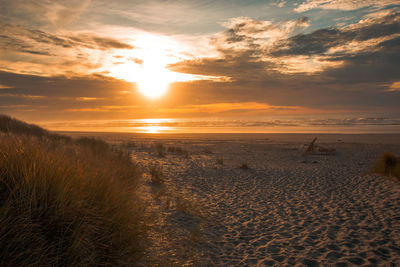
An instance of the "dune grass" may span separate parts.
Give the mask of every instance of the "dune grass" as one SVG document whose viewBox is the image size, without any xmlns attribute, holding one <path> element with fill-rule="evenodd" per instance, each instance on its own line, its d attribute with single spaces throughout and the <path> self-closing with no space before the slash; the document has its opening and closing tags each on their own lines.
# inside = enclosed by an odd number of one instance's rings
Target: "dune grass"
<svg viewBox="0 0 400 267">
<path fill-rule="evenodd" d="M 112 149 L 107 143 L 89 138 L 75 140 L 52 134 L 38 127 L 23 123 L 5 116 L 0 116 L 0 161 L 0 266 L 135 266 L 142 255 L 145 245 L 146 231 L 143 207 L 138 199 L 136 189 L 141 174 L 127 153 Z"/>
<path fill-rule="evenodd" d="M 159 157 L 165 157 L 169 153 L 177 155 L 182 155 L 186 158 L 190 157 L 189 156 L 189 152 L 185 149 L 179 146 L 166 146 L 162 143 L 158 142 L 152 144 L 151 147 L 155 154 Z"/>
<path fill-rule="evenodd" d="M 11 117 L 0 113 L 0 132 L 14 134 L 19 135 L 23 135 L 34 136 L 40 138 L 46 138 L 50 139 L 54 141 L 57 140 L 61 140 L 65 142 L 72 142 L 72 138 L 62 135 L 52 133 L 38 126 L 33 124 L 29 124 Z"/>
<path fill-rule="evenodd" d="M 388 153 L 388 152 L 383 154 L 381 158 L 377 161 L 374 168 L 374 172 L 386 175 L 386 176 L 395 177 L 399 180 L 400 180 L 400 157 L 397 156 L 391 153 Z"/>
</svg>

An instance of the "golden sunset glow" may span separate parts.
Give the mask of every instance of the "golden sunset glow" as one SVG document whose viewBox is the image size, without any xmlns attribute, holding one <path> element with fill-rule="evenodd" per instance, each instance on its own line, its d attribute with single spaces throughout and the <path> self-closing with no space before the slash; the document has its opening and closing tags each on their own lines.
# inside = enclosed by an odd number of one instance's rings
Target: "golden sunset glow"
<svg viewBox="0 0 400 267">
<path fill-rule="evenodd" d="M 107 64 L 104 69 L 110 76 L 136 84 L 138 91 L 145 96 L 151 99 L 159 98 L 166 93 L 171 83 L 176 82 L 183 82 L 197 80 L 205 78 L 209 79 L 210 77 L 174 72 L 167 69 L 168 64 L 173 64 L 181 60 L 186 48 L 179 43 L 166 37 L 152 34 L 143 34 L 138 36 L 134 43 L 136 49 L 129 49 L 124 51 L 120 51 L 118 55 L 114 55 L 114 64 Z M 112 59 L 107 60 L 112 61 Z"/>
<path fill-rule="evenodd" d="M 144 132 L 149 133 L 154 133 L 152 134 L 159 133 L 165 128 L 158 126 L 151 126 L 147 127 L 143 127 Z"/>
<path fill-rule="evenodd" d="M 396 204 L 400 187 L 396 183 L 400 173 L 400 0 L 131 0 L 0 0 L 0 199 L 2 243 L 0 266 L 87 266 L 169 266 L 303 265 L 308 266 L 400 264 Z"/>
<path fill-rule="evenodd" d="M 129 121 L 135 126 L 133 130 L 142 133 L 149 133 L 154 134 L 170 132 L 176 131 L 175 127 L 170 127 L 169 124 L 172 124 L 176 122 L 176 120 L 170 119 L 160 119 L 156 118 L 158 119 L 142 119 Z"/>
<path fill-rule="evenodd" d="M 101 0 L 40 0 L 34 1 L 2 0 L 0 7 L 0 112 L 35 123 L 84 120 L 74 126 L 56 124 L 58 129 L 68 129 L 157 133 L 180 131 L 212 131 L 212 127 L 194 126 L 190 121 L 214 122 L 221 121 L 233 132 L 230 121 L 240 121 L 244 132 L 253 131 L 261 124 L 264 132 L 271 132 L 271 125 L 285 131 L 288 126 L 300 132 L 300 126 L 327 128 L 333 124 L 354 129 L 358 125 L 368 126 L 379 132 L 400 130 L 399 118 L 400 80 L 398 72 L 400 4 L 394 0 L 369 1 L 363 0 L 342 1 L 318 0 L 270 0 L 240 1 L 155 1 L 117 0 L 112 2 Z M 183 119 L 185 124 L 156 121 L 152 118 Z M 151 119 L 147 122 L 130 122 L 130 120 Z M 218 124 L 217 131 L 226 131 Z M 122 126 L 114 121 L 123 121 Z"/>
</svg>

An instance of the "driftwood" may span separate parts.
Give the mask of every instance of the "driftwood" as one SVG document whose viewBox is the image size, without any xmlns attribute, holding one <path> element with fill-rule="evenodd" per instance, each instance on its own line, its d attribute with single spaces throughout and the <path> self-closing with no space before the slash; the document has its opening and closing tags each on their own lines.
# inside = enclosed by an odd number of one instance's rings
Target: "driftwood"
<svg viewBox="0 0 400 267">
<path fill-rule="evenodd" d="M 336 149 L 327 147 L 324 147 L 316 144 L 317 137 L 315 137 L 309 145 L 303 154 L 303 156 L 312 155 L 334 155 L 336 151 Z"/>
<path fill-rule="evenodd" d="M 308 145 L 308 147 L 304 153 L 305 156 L 311 154 L 311 152 L 315 150 L 315 143 L 317 139 L 317 137 L 315 137 L 312 142 Z"/>
</svg>

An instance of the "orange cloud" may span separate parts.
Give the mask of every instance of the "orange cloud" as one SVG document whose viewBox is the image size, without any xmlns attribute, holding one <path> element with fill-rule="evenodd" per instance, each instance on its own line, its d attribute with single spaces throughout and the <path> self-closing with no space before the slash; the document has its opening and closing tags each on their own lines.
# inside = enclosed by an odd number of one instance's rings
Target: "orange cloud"
<svg viewBox="0 0 400 267">
<path fill-rule="evenodd" d="M 305 114 L 313 114 L 318 113 L 320 114 L 326 112 L 325 110 L 312 109 L 299 106 L 285 106 L 271 105 L 263 103 L 253 102 L 241 102 L 237 103 L 215 103 L 211 104 L 191 105 L 186 105 L 181 107 L 173 108 L 166 108 L 158 109 L 157 112 L 161 113 L 172 114 L 170 113 L 177 114 L 202 114 L 206 113 L 210 115 L 217 115 L 221 113 L 225 113 L 224 115 L 228 115 L 226 113 L 230 113 L 233 115 L 274 115 Z"/>
<path fill-rule="evenodd" d="M 108 112 L 112 111 L 119 112 L 124 112 L 131 111 L 137 109 L 137 107 L 135 106 L 123 106 L 116 105 L 112 106 L 102 106 L 90 108 L 82 108 L 66 109 L 63 111 L 70 112 Z"/>
<path fill-rule="evenodd" d="M 400 92 L 400 81 L 396 82 L 394 82 L 390 85 L 386 91 L 392 92 L 396 91 Z"/>
<path fill-rule="evenodd" d="M 81 101 L 91 101 L 98 100 L 101 98 L 93 97 L 77 97 L 76 100 Z"/>
</svg>

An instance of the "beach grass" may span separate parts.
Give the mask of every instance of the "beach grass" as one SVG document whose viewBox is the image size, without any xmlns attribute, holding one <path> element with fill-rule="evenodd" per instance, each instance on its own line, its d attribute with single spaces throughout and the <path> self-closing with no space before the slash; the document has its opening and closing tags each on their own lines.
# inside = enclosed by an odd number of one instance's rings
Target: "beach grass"
<svg viewBox="0 0 400 267">
<path fill-rule="evenodd" d="M 134 266 L 140 259 L 146 245 L 146 223 L 143 214 L 144 208 L 138 197 L 137 187 L 141 174 L 136 165 L 132 161 L 128 153 L 111 148 L 107 143 L 91 138 L 81 138 L 76 140 L 51 133 L 37 126 L 33 126 L 2 115 L 0 119 L 0 190 L 0 266 Z"/>
</svg>

